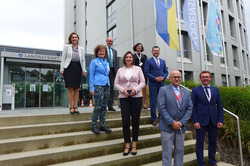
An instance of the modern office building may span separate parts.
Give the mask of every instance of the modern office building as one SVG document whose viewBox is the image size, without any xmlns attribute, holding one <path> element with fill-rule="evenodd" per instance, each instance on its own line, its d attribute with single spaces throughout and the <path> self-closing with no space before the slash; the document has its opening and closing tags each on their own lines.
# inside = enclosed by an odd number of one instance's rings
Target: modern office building
<svg viewBox="0 0 250 166">
<path fill-rule="evenodd" d="M 240 86 L 250 84 L 250 61 L 247 34 L 246 22 L 245 18 L 243 0 L 220 0 L 221 14 L 222 24 L 223 28 L 222 33 L 224 40 L 225 53 L 226 57 L 222 58 L 212 55 L 204 41 L 201 42 L 204 51 L 202 55 L 195 51 L 188 36 L 186 27 L 184 26 L 182 7 L 185 0 L 180 0 L 176 1 L 176 9 L 180 9 L 177 13 L 177 24 L 181 34 L 181 38 L 182 51 L 172 50 L 160 37 L 156 31 L 156 12 L 154 0 L 77 0 L 65 0 L 65 42 L 70 33 L 74 31 L 81 37 L 80 43 L 85 49 L 85 53 L 93 54 L 94 47 L 98 44 L 104 44 L 107 36 L 114 36 L 114 46 L 118 52 L 118 56 L 122 57 L 126 51 L 131 50 L 134 44 L 141 42 L 145 49 L 145 53 L 148 57 L 152 57 L 151 52 L 152 46 L 157 45 L 161 48 L 161 52 L 160 57 L 166 60 L 169 71 L 176 69 L 184 72 L 186 80 L 191 80 L 199 81 L 198 75 L 202 70 L 207 69 L 213 73 L 213 83 L 219 86 L 223 85 Z M 199 8 L 200 10 L 199 18 L 201 26 L 199 27 L 203 41 L 206 33 L 206 21 L 208 10 L 209 0 L 200 0 Z"/>
<path fill-rule="evenodd" d="M 3 94 L 0 98 L 0 104 L 2 107 L 2 109 L 10 109 L 10 102 L 6 101 L 9 95 L 14 95 L 14 108 L 23 108 L 36 107 L 40 108 L 47 107 L 68 106 L 67 94 L 67 90 L 65 86 L 63 77 L 59 74 L 61 57 L 62 52 L 60 51 L 49 50 L 29 48 L 17 47 L 0 45 L 0 58 L 1 83 L 0 90 L 1 94 Z M 89 94 L 87 79 L 83 77 L 80 90 L 80 97 L 81 99 L 85 97 Z M 86 65 L 89 64 L 93 57 L 90 55 L 86 55 Z M 14 85 L 14 89 L 11 93 L 11 86 L 7 85 Z M 89 66 L 87 65 L 87 71 Z"/>
</svg>

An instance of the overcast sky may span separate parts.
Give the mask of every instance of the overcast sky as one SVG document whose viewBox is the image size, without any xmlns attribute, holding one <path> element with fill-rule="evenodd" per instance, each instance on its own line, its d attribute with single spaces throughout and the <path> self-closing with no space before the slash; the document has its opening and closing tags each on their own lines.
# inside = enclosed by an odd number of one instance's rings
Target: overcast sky
<svg viewBox="0 0 250 166">
<path fill-rule="evenodd" d="M 26 47 L 47 49 L 54 50 L 62 50 L 64 43 L 64 0 L 0 0 L 0 45 L 5 45 Z M 249 45 L 250 43 L 250 0 L 243 0 L 244 4 L 245 12 L 245 16 L 247 25 L 248 41 Z"/>
<path fill-rule="evenodd" d="M 54 50 L 62 50 L 64 42 L 64 0 L 0 0 L 0 45 L 5 45 L 26 47 L 47 49 Z"/>
</svg>

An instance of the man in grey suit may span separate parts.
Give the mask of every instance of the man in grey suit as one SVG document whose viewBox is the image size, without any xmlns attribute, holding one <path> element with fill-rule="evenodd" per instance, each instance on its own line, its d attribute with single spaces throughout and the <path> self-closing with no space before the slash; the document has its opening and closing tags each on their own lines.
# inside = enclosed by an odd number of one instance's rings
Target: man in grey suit
<svg viewBox="0 0 250 166">
<path fill-rule="evenodd" d="M 110 82 L 110 92 L 108 106 L 108 110 L 111 111 L 117 111 L 113 108 L 114 100 L 114 82 L 115 78 L 118 68 L 119 65 L 118 64 L 117 52 L 113 47 L 112 49 L 113 43 L 113 39 L 112 37 L 108 37 L 106 41 L 107 46 L 108 58 L 110 70 L 109 76 Z"/>
<path fill-rule="evenodd" d="M 159 120 L 159 124 L 158 128 L 160 129 L 161 133 L 162 155 L 162 166 L 172 166 L 172 157 L 173 145 L 174 147 L 174 166 L 183 166 L 184 146 L 184 141 L 185 137 L 186 125 L 192 113 L 192 109 L 193 105 L 192 104 L 190 92 L 185 89 L 180 87 L 181 80 L 181 73 L 177 70 L 175 70 L 170 73 L 169 79 L 171 83 L 170 85 L 161 87 L 159 91 L 158 98 L 158 102 Z"/>
</svg>

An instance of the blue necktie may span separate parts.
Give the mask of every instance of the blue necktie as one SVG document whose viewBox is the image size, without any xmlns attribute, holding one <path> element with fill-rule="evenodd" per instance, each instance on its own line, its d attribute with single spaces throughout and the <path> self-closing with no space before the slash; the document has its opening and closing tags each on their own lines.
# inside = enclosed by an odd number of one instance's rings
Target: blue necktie
<svg viewBox="0 0 250 166">
<path fill-rule="evenodd" d="M 205 91 L 208 97 L 209 97 L 208 88 L 210 87 L 204 87 L 205 89 Z"/>
<path fill-rule="evenodd" d="M 108 48 L 109 52 L 109 61 L 110 67 L 113 67 L 113 62 L 112 64 L 113 58 L 111 52 L 111 48 L 110 47 Z"/>
</svg>

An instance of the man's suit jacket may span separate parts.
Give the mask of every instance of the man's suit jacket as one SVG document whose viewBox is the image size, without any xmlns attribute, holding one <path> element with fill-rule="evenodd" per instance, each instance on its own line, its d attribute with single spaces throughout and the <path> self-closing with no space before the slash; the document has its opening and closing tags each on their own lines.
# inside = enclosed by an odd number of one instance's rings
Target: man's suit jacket
<svg viewBox="0 0 250 166">
<path fill-rule="evenodd" d="M 119 68 L 119 64 L 117 56 L 117 51 L 115 49 L 111 48 L 113 55 L 113 69 L 114 67 L 115 74 L 116 76 L 117 71 Z M 109 56 L 107 56 L 107 60 L 109 63 Z"/>
<path fill-rule="evenodd" d="M 64 71 L 64 69 L 66 69 L 69 65 L 71 61 L 72 57 L 72 44 L 66 44 L 63 49 L 62 57 L 61 58 L 60 71 Z M 84 50 L 83 47 L 79 46 L 78 47 L 80 62 L 82 68 L 82 72 L 86 73 L 87 72 L 86 69 Z"/>
<path fill-rule="evenodd" d="M 149 80 L 149 86 L 164 86 L 165 84 L 165 82 L 164 81 L 162 82 L 160 83 L 156 81 L 155 80 L 156 77 L 160 76 L 164 77 L 164 80 L 165 80 L 168 75 L 168 72 L 165 61 L 163 59 L 159 59 L 160 61 L 160 66 L 159 68 L 155 61 L 153 57 L 148 59 L 147 59 L 145 63 L 144 71 L 147 78 L 148 76 Z"/>
<path fill-rule="evenodd" d="M 204 91 L 204 89 L 202 86 L 202 85 L 192 89 L 192 93 L 191 96 L 193 104 L 193 110 L 192 117 L 193 123 L 195 123 L 199 122 L 201 126 L 206 126 L 209 124 L 210 118 L 211 120 L 213 125 L 216 126 L 218 122 L 219 122 L 223 123 L 224 119 L 224 114 L 222 102 L 219 91 L 220 90 L 216 87 L 210 86 L 211 94 L 211 98 L 210 103 L 208 100 Z"/>
<path fill-rule="evenodd" d="M 172 128 L 171 124 L 175 121 L 180 121 L 183 125 L 181 129 L 182 129 L 182 133 L 185 133 L 186 129 L 186 124 L 190 118 L 192 113 L 192 109 L 193 105 L 192 104 L 190 92 L 185 89 L 180 87 L 181 91 L 181 98 L 180 109 L 178 106 L 176 97 L 173 89 L 171 85 L 167 85 L 169 86 L 164 86 L 160 88 L 158 95 L 158 110 L 160 115 L 159 118 L 159 124 L 158 128 L 162 131 L 168 132 L 171 133 L 175 131 L 178 133 L 180 133 L 179 129 L 178 131 L 177 131 Z"/>
</svg>

